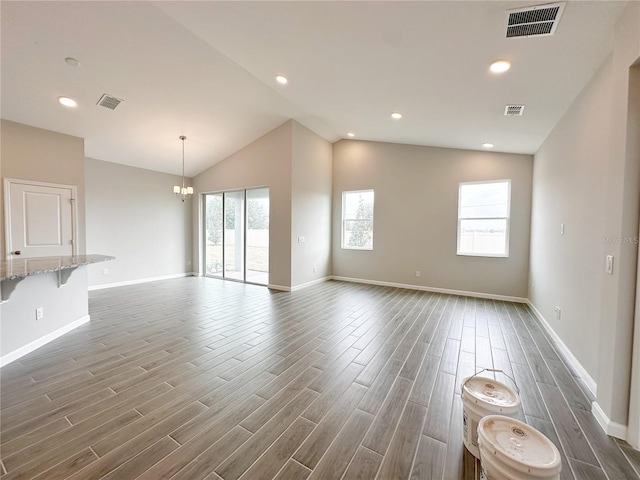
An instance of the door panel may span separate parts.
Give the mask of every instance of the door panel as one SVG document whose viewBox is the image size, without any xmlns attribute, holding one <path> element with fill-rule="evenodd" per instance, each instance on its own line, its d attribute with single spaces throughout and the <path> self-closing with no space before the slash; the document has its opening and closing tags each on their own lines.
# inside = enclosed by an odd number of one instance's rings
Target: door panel
<svg viewBox="0 0 640 480">
<path fill-rule="evenodd" d="M 225 226 L 224 253 L 224 276 L 227 278 L 244 281 L 244 191 L 224 192 L 224 207 L 225 215 L 224 222 Z"/>
<path fill-rule="evenodd" d="M 247 214 L 246 267 L 246 281 L 248 282 L 267 285 L 269 278 L 269 188 L 256 188 L 246 190 Z"/>
<path fill-rule="evenodd" d="M 205 197 L 205 237 L 204 241 L 205 249 L 205 275 L 216 276 L 223 276 L 223 195 L 223 193 L 217 194 L 207 194 Z"/>
<path fill-rule="evenodd" d="M 23 257 L 36 257 L 66 255 L 73 255 L 74 213 L 73 207 L 74 188 L 69 186 L 60 186 L 46 185 L 10 180 L 6 180 L 5 187 L 8 191 L 5 214 L 8 220 L 7 242 L 8 258 Z"/>
</svg>

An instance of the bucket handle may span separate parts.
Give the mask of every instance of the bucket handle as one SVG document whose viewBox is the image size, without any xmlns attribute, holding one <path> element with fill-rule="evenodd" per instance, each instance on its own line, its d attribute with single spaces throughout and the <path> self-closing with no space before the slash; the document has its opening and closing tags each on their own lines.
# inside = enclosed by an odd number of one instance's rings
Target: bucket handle
<svg viewBox="0 0 640 480">
<path fill-rule="evenodd" d="M 477 376 L 486 371 L 488 372 L 501 373 L 511 380 L 516 389 L 518 396 L 520 393 L 519 388 L 514 378 L 509 375 L 501 369 L 484 368 L 468 378 L 466 380 L 461 386 L 461 393 L 464 389 L 464 386 L 473 378 Z"/>
</svg>

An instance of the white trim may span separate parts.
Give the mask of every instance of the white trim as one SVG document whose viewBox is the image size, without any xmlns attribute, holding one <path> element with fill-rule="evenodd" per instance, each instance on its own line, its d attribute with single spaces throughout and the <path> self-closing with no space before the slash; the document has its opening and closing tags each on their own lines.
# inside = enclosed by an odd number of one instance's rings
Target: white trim
<svg viewBox="0 0 640 480">
<path fill-rule="evenodd" d="M 132 285 L 164 280 L 186 277 L 195 276 L 199 276 L 193 272 L 187 272 L 182 274 L 175 274 L 163 276 L 156 277 L 152 277 L 128 281 L 118 282 L 107 284 L 93 285 L 88 287 L 89 291 L 99 290 L 112 288 L 116 287 Z"/>
<path fill-rule="evenodd" d="M 511 193 L 511 179 L 498 179 L 494 180 L 459 182 L 458 194 L 457 231 L 457 256 L 477 256 L 482 257 L 505 258 L 509 258 L 510 230 L 510 215 Z M 492 217 L 488 218 L 478 217 L 461 217 L 461 201 L 462 187 L 468 185 L 491 184 L 497 184 L 500 183 L 507 183 L 507 212 L 505 217 Z M 505 249 L 504 253 L 497 254 L 489 253 L 465 252 L 460 251 L 461 222 L 464 220 L 502 220 L 503 218 L 506 222 L 505 237 Z"/>
<path fill-rule="evenodd" d="M 52 341 L 80 326 L 90 321 L 90 315 L 86 315 L 62 327 L 7 354 L 1 357 L 0 358 L 0 368 L 24 356 Z"/>
<path fill-rule="evenodd" d="M 527 299 L 522 297 L 506 296 L 479 292 L 475 292 L 447 289 L 417 285 L 378 281 L 365 279 L 336 276 L 331 276 L 329 279 L 354 283 L 360 283 L 416 290 L 455 295 L 489 299 L 521 303 L 527 303 Z"/>
<path fill-rule="evenodd" d="M 597 384 L 567 346 L 556 333 L 544 317 L 531 301 L 527 300 L 528 304 L 549 335 L 550 335 L 555 342 L 557 346 L 561 351 L 567 361 L 574 369 L 578 373 L 593 396 L 597 398 Z"/>
<path fill-rule="evenodd" d="M 628 426 L 616 422 L 612 422 L 607 416 L 595 400 L 592 404 L 592 413 L 605 433 L 608 435 L 624 440 L 626 440 L 628 433 Z"/>
<path fill-rule="evenodd" d="M 330 280 L 332 278 L 329 276 L 317 279 L 302 284 L 296 285 L 291 287 L 290 291 L 297 291 L 317 284 L 325 282 Z"/>
<path fill-rule="evenodd" d="M 282 291 L 286 292 L 290 292 L 292 291 L 291 287 L 278 285 L 274 284 L 269 284 L 267 285 L 268 289 Z"/>
</svg>

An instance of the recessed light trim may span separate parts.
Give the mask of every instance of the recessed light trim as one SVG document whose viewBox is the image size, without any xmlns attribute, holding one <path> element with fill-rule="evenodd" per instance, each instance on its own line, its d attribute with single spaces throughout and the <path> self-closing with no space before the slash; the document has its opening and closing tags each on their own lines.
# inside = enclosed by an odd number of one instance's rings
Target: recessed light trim
<svg viewBox="0 0 640 480">
<path fill-rule="evenodd" d="M 494 73 L 503 73 L 509 70 L 511 66 L 510 62 L 506 60 L 500 60 L 493 62 L 490 66 L 490 71 Z"/>
<path fill-rule="evenodd" d="M 401 113 L 397 112 L 393 112 L 391 115 L 392 118 L 396 120 L 398 120 L 402 118 L 403 116 Z"/>
<path fill-rule="evenodd" d="M 494 144 L 489 142 L 486 142 L 481 145 L 485 148 L 493 148 L 495 145 Z"/>
<path fill-rule="evenodd" d="M 282 85 L 286 85 L 288 82 L 288 78 L 282 75 L 278 75 L 275 77 L 277 82 Z"/>
<path fill-rule="evenodd" d="M 58 102 L 62 105 L 66 107 L 72 108 L 77 106 L 77 102 L 73 99 L 69 97 L 64 96 L 60 96 L 59 98 L 58 96 Z"/>
<path fill-rule="evenodd" d="M 348 132 L 347 135 L 349 137 L 353 137 L 351 138 L 355 137 L 355 133 L 351 132 Z"/>
</svg>

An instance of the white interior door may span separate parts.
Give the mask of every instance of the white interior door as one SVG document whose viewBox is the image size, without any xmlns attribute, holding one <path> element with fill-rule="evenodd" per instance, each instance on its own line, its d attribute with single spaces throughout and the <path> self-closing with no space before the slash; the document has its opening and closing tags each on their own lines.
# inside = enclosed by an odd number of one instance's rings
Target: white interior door
<svg viewBox="0 0 640 480">
<path fill-rule="evenodd" d="M 75 254 L 74 240 L 75 236 L 75 208 L 76 186 L 49 184 L 10 179 L 5 179 L 5 206 L 7 258 L 58 256 Z"/>
</svg>

